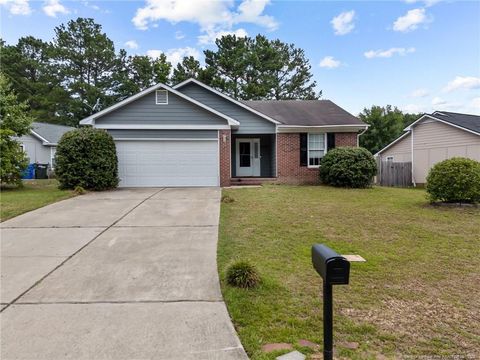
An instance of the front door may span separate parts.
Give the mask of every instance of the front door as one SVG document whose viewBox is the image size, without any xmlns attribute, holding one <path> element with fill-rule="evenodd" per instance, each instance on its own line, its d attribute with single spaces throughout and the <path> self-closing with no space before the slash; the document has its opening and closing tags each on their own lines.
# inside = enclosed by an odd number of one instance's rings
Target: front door
<svg viewBox="0 0 480 360">
<path fill-rule="evenodd" d="M 260 176 L 260 161 L 261 157 L 260 152 L 260 139 L 236 139 L 236 176 Z"/>
</svg>

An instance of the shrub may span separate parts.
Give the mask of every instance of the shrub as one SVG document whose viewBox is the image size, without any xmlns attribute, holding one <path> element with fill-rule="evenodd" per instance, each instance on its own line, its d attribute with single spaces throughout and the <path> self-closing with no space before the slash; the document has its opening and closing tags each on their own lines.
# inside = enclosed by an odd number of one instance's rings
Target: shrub
<svg viewBox="0 0 480 360">
<path fill-rule="evenodd" d="M 455 202 L 480 202 L 480 162 L 466 158 L 457 157 L 439 162 L 432 167 L 427 177 L 427 184 L 426 188 L 430 201 Z"/>
<path fill-rule="evenodd" d="M 60 187 L 66 189 L 73 189 L 78 186 L 85 189 L 98 190 L 103 190 L 116 187 L 118 184 L 118 176 L 116 148 L 112 137 L 104 130 L 84 127 L 86 128 L 75 129 L 64 134 L 59 142 L 56 153 L 56 165 L 55 172 L 60 184 Z"/>
<path fill-rule="evenodd" d="M 373 178 L 376 174 L 377 168 L 375 160 L 370 152 L 364 148 L 344 147 L 339 147 L 328 152 L 322 159 L 320 165 L 320 179 L 325 184 L 342 187 L 359 188 L 364 188 L 370 186 Z"/>
<path fill-rule="evenodd" d="M 228 269 L 227 268 L 226 279 L 228 284 L 236 287 L 245 288 L 253 288 L 259 283 L 260 279 L 257 271 L 255 267 L 246 261 L 238 261 L 230 265 Z"/>
</svg>

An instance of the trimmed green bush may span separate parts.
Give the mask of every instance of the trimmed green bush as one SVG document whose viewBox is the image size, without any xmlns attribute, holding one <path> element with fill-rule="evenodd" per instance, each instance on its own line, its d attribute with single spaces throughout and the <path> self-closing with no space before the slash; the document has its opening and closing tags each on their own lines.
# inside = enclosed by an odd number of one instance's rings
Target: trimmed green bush
<svg viewBox="0 0 480 360">
<path fill-rule="evenodd" d="M 427 177 L 427 184 L 426 188 L 430 201 L 434 202 L 438 201 L 445 202 L 463 202 L 474 203 L 480 201 L 480 162 L 471 159 L 459 157 L 456 157 L 439 162 L 431 168 Z"/>
<path fill-rule="evenodd" d="M 253 265 L 246 261 L 238 261 L 230 265 L 228 269 L 227 268 L 226 279 L 228 284 L 236 287 L 245 288 L 252 288 L 256 286 L 260 282 L 260 278 L 256 269 Z"/>
<path fill-rule="evenodd" d="M 364 148 L 346 147 L 339 147 L 327 152 L 320 162 L 320 169 L 319 173 L 322 183 L 338 187 L 363 188 L 370 186 L 377 170 L 375 159 L 369 151 Z"/>
<path fill-rule="evenodd" d="M 104 190 L 116 187 L 118 184 L 118 170 L 116 148 L 112 137 L 104 130 L 86 127 L 70 131 L 64 134 L 59 142 L 55 157 L 56 164 L 55 171 L 57 177 L 60 184 L 60 188 L 67 189 L 73 189 L 77 187 L 92 190 Z"/>
</svg>

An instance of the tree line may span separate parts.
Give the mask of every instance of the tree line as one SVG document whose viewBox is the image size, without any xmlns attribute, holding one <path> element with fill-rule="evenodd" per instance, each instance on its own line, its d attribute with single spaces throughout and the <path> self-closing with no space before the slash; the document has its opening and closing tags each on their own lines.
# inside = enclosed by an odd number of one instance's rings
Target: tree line
<svg viewBox="0 0 480 360">
<path fill-rule="evenodd" d="M 26 102 L 31 116 L 38 121 L 77 126 L 80 120 L 159 82 L 172 85 L 191 77 L 195 78 L 237 99 L 318 99 L 321 94 L 315 91 L 316 83 L 312 78 L 311 66 L 303 50 L 277 40 L 270 40 L 260 34 L 253 38 L 230 35 L 224 36 L 216 41 L 217 50 L 204 50 L 205 66 L 193 57 L 186 57 L 173 68 L 164 53 L 155 58 L 144 55 L 128 55 L 124 48 L 116 52 L 113 41 L 103 31 L 101 25 L 88 18 L 79 18 L 56 27 L 54 39 L 49 42 L 30 36 L 20 38 L 16 45 L 7 45 L 1 40 L 2 71 L 6 76 L 21 102 Z"/>
<path fill-rule="evenodd" d="M 1 71 L 6 77 L 3 82 L 9 83 L 8 88 L 15 93 L 18 101 L 23 104 L 27 115 L 36 121 L 76 126 L 80 120 L 113 104 L 137 93 L 159 82 L 172 85 L 193 77 L 237 99 L 248 100 L 320 99 L 322 92 L 316 92 L 316 82 L 312 80 L 311 66 L 302 49 L 278 40 L 270 40 L 261 35 L 251 38 L 228 35 L 216 40 L 216 50 L 204 50 L 205 64 L 192 57 L 186 57 L 173 68 L 164 53 L 155 58 L 144 55 L 128 55 L 124 48 L 116 52 L 113 41 L 103 31 L 101 25 L 88 18 L 79 18 L 56 27 L 54 39 L 49 42 L 30 36 L 20 38 L 16 45 L 6 45 L 4 41 L 0 41 L 1 61 Z M 401 134 L 405 127 L 418 118 L 418 114 L 406 114 L 391 105 L 385 107 L 375 106 L 363 110 L 359 117 L 371 126 L 360 138 L 360 144 L 375 153 Z"/>
</svg>

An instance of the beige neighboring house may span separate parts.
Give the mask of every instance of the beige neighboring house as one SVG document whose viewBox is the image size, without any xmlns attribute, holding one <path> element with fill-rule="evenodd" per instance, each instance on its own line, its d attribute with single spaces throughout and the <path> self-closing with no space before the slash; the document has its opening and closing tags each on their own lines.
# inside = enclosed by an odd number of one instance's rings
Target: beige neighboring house
<svg viewBox="0 0 480 360">
<path fill-rule="evenodd" d="M 412 162 L 412 181 L 414 185 L 426 183 L 426 178 L 431 167 L 437 162 L 454 157 L 464 157 L 480 161 L 480 116 L 440 111 L 429 114 L 425 114 L 405 129 L 405 133 L 374 155 L 382 161 L 401 162 Z"/>
</svg>

